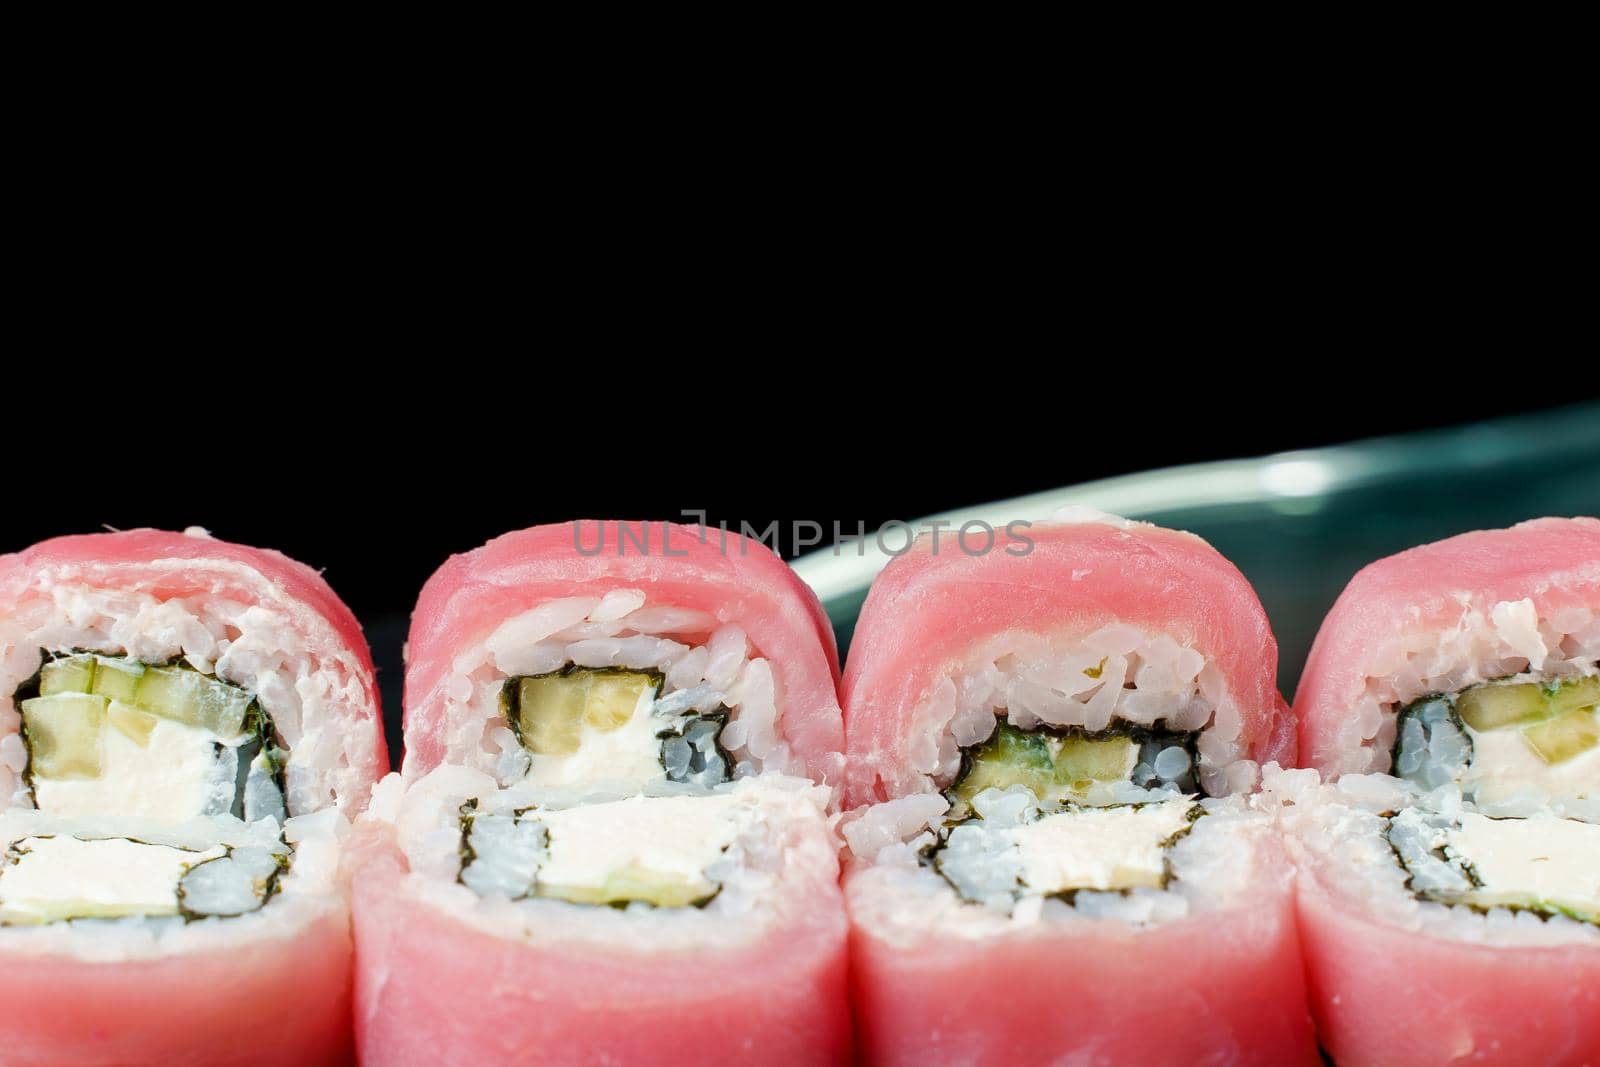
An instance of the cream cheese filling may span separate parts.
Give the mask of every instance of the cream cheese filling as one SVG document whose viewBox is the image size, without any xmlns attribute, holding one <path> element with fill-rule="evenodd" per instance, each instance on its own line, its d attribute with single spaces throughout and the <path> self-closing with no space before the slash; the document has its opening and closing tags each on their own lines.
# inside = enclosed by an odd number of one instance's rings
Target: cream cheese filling
<svg viewBox="0 0 1600 1067">
<path fill-rule="evenodd" d="M 641 693 L 631 715 L 620 727 L 602 730 L 585 721 L 578 730 L 576 751 L 569 754 L 552 755 L 535 752 L 530 754 L 530 768 L 525 780 L 532 785 L 553 786 L 605 781 L 625 782 L 636 787 L 664 776 L 659 735 L 669 724 L 653 714 L 656 690 L 647 687 Z"/>
<path fill-rule="evenodd" d="M 1488 908 L 1509 907 L 1600 922 L 1600 825 L 1544 814 L 1523 818 L 1495 818 L 1471 812 L 1452 817 L 1408 808 L 1391 818 L 1388 838 L 1403 867 L 1410 873 L 1409 887 L 1418 895 L 1438 902 Z"/>
<path fill-rule="evenodd" d="M 1548 763 L 1537 754 L 1525 737 L 1516 731 L 1502 730 L 1480 732 L 1467 727 L 1474 751 L 1471 764 L 1462 780 L 1463 788 L 1480 803 L 1495 803 L 1530 790 L 1541 796 L 1584 798 L 1600 794 L 1600 746 L 1555 763 Z"/>
<path fill-rule="evenodd" d="M 1574 820 L 1539 816 L 1525 819 L 1495 819 L 1469 813 L 1462 816 L 1460 826 L 1446 833 L 1445 854 L 1470 868 L 1477 884 L 1465 897 L 1469 902 L 1487 906 L 1516 906 L 1545 908 L 1600 921 L 1600 826 Z"/>
<path fill-rule="evenodd" d="M 26 838 L 12 846 L 13 860 L 0 869 L 0 922 L 21 924 L 44 923 L 73 918 L 114 918 L 132 916 L 168 916 L 180 914 L 178 890 L 181 879 L 195 865 L 224 856 L 227 850 L 219 845 L 201 852 L 122 839 L 81 839 L 70 835 Z"/>
<path fill-rule="evenodd" d="M 1148 804 L 1075 810 L 1045 816 L 1034 822 L 1004 831 L 1020 855 L 1022 884 L 1035 893 L 1051 894 L 1077 890 L 1116 890 L 1163 887 L 1166 880 L 1166 850 L 1171 840 L 1190 825 L 1194 802 L 1186 798 Z"/>
<path fill-rule="evenodd" d="M 461 870 L 461 881 L 482 895 L 501 894 L 517 899 L 536 896 L 589 904 L 621 904 L 636 900 L 667 908 L 703 904 L 719 890 L 719 882 L 708 871 L 737 840 L 747 823 L 749 808 L 732 795 L 636 797 L 561 809 L 532 809 L 511 815 L 472 815 L 463 839 L 469 858 Z"/>
<path fill-rule="evenodd" d="M 973 806 L 979 816 L 952 826 L 930 856 L 933 866 L 963 899 L 1005 911 L 1021 899 L 1075 894 L 1080 891 L 1124 893 L 1136 890 L 1165 888 L 1168 876 L 1167 852 L 1201 814 L 1197 798 L 1182 795 L 1140 803 L 1044 810 L 1026 787 L 1014 786 L 1006 790 L 988 790 L 975 796 Z"/>
<path fill-rule="evenodd" d="M 537 821 L 545 827 L 548 856 L 537 877 L 542 895 L 572 897 L 603 890 L 620 880 L 681 887 L 684 895 L 697 897 L 712 894 L 716 887 L 705 871 L 735 841 L 741 827 L 735 815 L 740 802 L 729 796 L 702 797 L 639 797 L 542 813 Z"/>
<path fill-rule="evenodd" d="M 56 779 L 34 776 L 35 805 L 41 810 L 69 817 L 112 813 L 179 821 L 199 815 L 224 814 L 231 810 L 236 786 L 236 749 L 220 748 L 219 740 L 207 730 L 164 719 L 112 702 L 97 739 L 101 772 L 97 776 Z M 141 717 L 148 732 L 140 740 L 138 727 L 130 732 L 119 727 L 120 716 Z"/>
</svg>

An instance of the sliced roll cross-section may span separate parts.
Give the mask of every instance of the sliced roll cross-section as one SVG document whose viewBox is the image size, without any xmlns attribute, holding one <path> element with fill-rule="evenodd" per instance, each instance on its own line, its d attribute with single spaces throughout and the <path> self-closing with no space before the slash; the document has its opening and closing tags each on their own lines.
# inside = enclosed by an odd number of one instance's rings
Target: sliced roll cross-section
<svg viewBox="0 0 1600 1067">
<path fill-rule="evenodd" d="M 645 1062 L 689 1018 L 705 1029 L 686 1056 L 700 1063 L 838 1063 L 847 1053 L 844 921 L 830 811 L 843 768 L 833 640 L 815 599 L 786 566 L 757 544 L 676 526 L 586 523 L 522 530 L 448 562 L 426 585 L 413 618 L 407 679 L 406 766 L 378 789 L 369 822 L 393 841 L 388 863 L 371 864 L 356 879 L 356 929 L 362 962 L 356 1023 L 364 1057 L 398 1066 L 506 1062 L 535 1047 L 552 1063 Z M 683 981 L 690 972 L 726 975 L 728 982 Z M 596 556 L 578 550 L 598 537 L 609 547 Z M 507 994 L 486 1000 L 480 990 L 490 981 Z M 472 1037 L 461 1040 L 462 1017 L 477 1020 Z"/>
<path fill-rule="evenodd" d="M 1572 1067 L 1593 1061 L 1600 1044 L 1600 824 L 1544 812 L 1521 817 L 1487 815 L 1462 804 L 1446 790 L 1421 796 L 1407 781 L 1384 776 L 1344 776 L 1337 784 L 1317 784 L 1312 771 L 1281 775 L 1270 791 L 1285 799 L 1281 820 L 1298 867 L 1299 916 L 1319 1033 L 1332 1056 L 1341 1064 L 1431 1064 L 1464 1060 L 1505 1065 L 1535 1063 Z M 1403 1003 L 1396 1003 L 1395 989 L 1410 991 Z"/>
<path fill-rule="evenodd" d="M 138 531 L 57 539 L 0 560 L 0 797 L 0 992 L 0 1045 L 7 1066 L 80 1063 L 344 1064 L 352 1051 L 348 1023 L 352 963 L 340 860 L 343 836 L 385 763 L 371 662 L 354 619 L 316 573 L 275 553 L 218 542 L 204 535 Z M 234 1013 L 243 1000 L 271 1005 L 282 1023 L 272 1042 L 219 1052 L 193 1019 Z"/>
<path fill-rule="evenodd" d="M 858 809 L 842 825 L 855 862 L 846 869 L 845 892 L 855 932 L 858 1011 L 864 1047 L 873 1063 L 1098 1061 L 1156 1065 L 1187 1058 L 1249 1064 L 1315 1063 L 1286 869 L 1269 817 L 1250 808 L 1241 794 L 1256 784 L 1261 763 L 1293 759 L 1293 729 L 1274 687 L 1276 647 L 1260 604 L 1239 572 L 1198 537 L 1106 516 L 1066 514 L 977 557 L 928 537 L 890 564 L 875 583 L 858 622 L 844 687 L 850 794 Z M 1206 1017 L 1185 1028 L 1183 1054 L 1162 1041 L 1153 1008 L 1190 997 L 1191 965 L 1217 939 L 1231 950 L 1209 970 Z M 1002 1020 L 969 991 L 973 973 L 1006 974 L 1008 1011 Z"/>
<path fill-rule="evenodd" d="M 1600 1061 L 1600 728 L 1600 519 L 1545 518 L 1423 545 L 1372 563 L 1354 577 L 1321 625 L 1296 698 L 1302 756 L 1331 786 L 1288 785 L 1283 821 L 1300 856 L 1300 912 L 1320 1033 L 1339 1064 L 1477 1063 L 1575 1065 Z M 1400 986 L 1426 995 L 1394 997 Z"/>
<path fill-rule="evenodd" d="M 1600 819 L 1600 519 L 1539 519 L 1508 529 L 1475 532 L 1415 548 L 1373 563 L 1352 579 L 1319 630 L 1296 700 L 1303 758 L 1324 773 L 1391 772 L 1425 791 L 1448 785 L 1459 788 L 1465 799 L 1494 814 L 1527 814 L 1545 807 Z"/>
<path fill-rule="evenodd" d="M 1577 809 L 1600 811 L 1600 660 L 1578 660 L 1567 673 L 1549 674 L 1541 669 L 1466 687 L 1458 692 L 1431 694 L 1400 708 L 1391 765 L 1393 773 L 1426 790 L 1456 784 L 1471 799 L 1489 805 L 1537 805 L 1549 800 Z"/>
<path fill-rule="evenodd" d="M 272 894 L 289 861 L 289 847 L 276 837 L 246 832 L 244 844 L 217 843 L 207 847 L 114 837 L 106 838 L 75 834 L 48 834 L 14 840 L 0 863 L 0 922 L 17 925 L 79 919 L 180 916 L 186 919 L 237 916 L 260 908 Z"/>
<path fill-rule="evenodd" d="M 37 809 L 68 815 L 123 814 L 176 820 L 229 813 L 250 823 L 267 816 L 282 821 L 286 818 L 281 780 L 284 752 L 275 740 L 270 719 L 253 695 L 239 686 L 198 671 L 184 663 L 150 665 L 124 657 L 88 653 L 46 654 L 36 683 L 19 690 L 16 705 L 22 716 L 21 735 L 29 753 L 25 776 Z"/>
<path fill-rule="evenodd" d="M 656 779 L 711 787 L 730 779 L 733 759 L 720 740 L 732 712 L 722 701 L 725 694 L 678 689 L 670 700 L 664 698 L 665 675 L 660 670 L 568 665 L 556 671 L 507 679 L 502 690 L 501 709 L 518 741 L 527 750 L 528 780 L 541 784 L 567 785 L 593 781 L 617 781 L 641 786 Z"/>
<path fill-rule="evenodd" d="M 1600 825 L 1543 815 L 1521 818 L 1493 818 L 1472 812 L 1444 816 L 1409 806 L 1390 818 L 1387 839 L 1409 876 L 1409 886 L 1422 899 L 1483 910 L 1503 908 L 1546 916 L 1562 915 L 1581 921 L 1600 923 L 1600 832 Z"/>
</svg>

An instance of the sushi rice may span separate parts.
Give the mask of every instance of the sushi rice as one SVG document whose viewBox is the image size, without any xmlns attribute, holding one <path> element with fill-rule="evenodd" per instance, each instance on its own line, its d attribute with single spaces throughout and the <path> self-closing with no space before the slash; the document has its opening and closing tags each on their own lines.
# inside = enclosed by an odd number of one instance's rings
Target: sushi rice
<svg viewBox="0 0 1600 1067">
<path fill-rule="evenodd" d="M 445 563 L 422 591 L 408 648 L 405 767 L 379 784 L 357 834 L 376 843 L 354 880 L 357 956 L 356 1033 L 362 1056 L 376 1063 L 434 1065 L 521 1061 L 534 1048 L 550 1063 L 657 1062 L 687 1041 L 696 1062 L 839 1063 L 848 1045 L 847 926 L 839 889 L 834 785 L 813 780 L 842 767 L 835 659 L 816 599 L 781 561 L 753 543 L 726 553 L 677 527 L 670 534 L 682 551 L 594 556 L 577 552 L 571 525 L 513 532 Z M 640 527 L 640 543 L 668 536 L 661 527 Z"/>
<path fill-rule="evenodd" d="M 360 734 L 338 728 L 344 706 L 371 702 L 353 655 L 316 653 L 306 635 L 270 597 L 254 604 L 218 599 L 160 599 L 148 592 L 41 578 L 44 595 L 28 595 L 0 624 L 0 786 L 11 801 L 0 822 L 0 941 L 9 951 L 68 952 L 85 959 L 141 958 L 283 934 L 317 917 L 343 911 L 336 895 L 339 839 L 350 827 L 345 811 L 360 798 L 370 756 L 354 747 Z M 206 731 L 150 716 L 151 731 L 137 748 L 107 724 L 98 738 L 79 739 L 109 757 L 120 745 L 133 755 L 90 780 L 46 780 L 30 760 L 19 693 L 40 673 L 42 648 L 53 656 L 92 660 L 97 652 L 104 667 L 144 672 L 151 663 L 201 687 L 217 683 L 263 709 L 273 741 L 282 748 L 284 794 L 271 805 L 251 805 L 249 823 L 215 803 L 184 805 L 174 801 L 207 795 L 207 761 L 172 757 L 192 734 L 207 751 L 222 744 Z M 128 864 L 174 862 L 185 875 L 183 915 L 175 915 L 177 884 L 165 903 L 117 903 L 117 885 L 135 889 Z M 106 915 L 92 923 L 74 922 L 75 884 L 100 870 L 99 902 L 85 902 L 83 916 Z M 29 893 L 53 894 L 59 900 L 21 900 L 24 879 Z M 225 767 L 224 796 L 232 796 L 234 770 Z M 150 746 L 169 734 L 178 741 L 162 750 Z M 48 875 L 53 863 L 66 864 L 60 877 Z M 200 868 L 206 858 L 224 862 Z"/>
<path fill-rule="evenodd" d="M 786 770 L 804 771 L 778 733 L 778 694 L 771 665 L 751 648 L 743 628 L 692 610 L 650 602 L 642 589 L 621 588 L 598 596 L 551 599 L 498 625 L 484 640 L 457 653 L 447 682 L 449 761 L 410 785 L 392 775 L 375 794 L 372 817 L 392 824 L 411 871 L 410 888 L 423 899 L 490 932 L 527 937 L 554 928 L 577 937 L 614 937 L 618 928 L 647 930 L 653 944 L 690 944 L 718 929 L 723 939 L 755 934 L 777 913 L 759 905 L 780 894 L 785 866 L 835 864 L 829 790 Z M 519 730 L 505 695 L 529 677 L 564 684 L 592 684 L 596 677 L 628 686 L 596 728 L 592 694 L 584 722 L 559 757 L 531 750 L 539 718 L 561 709 L 559 695 L 547 697 Z M 686 722 L 704 721 L 715 735 L 699 754 L 682 741 Z M 587 880 L 552 895 L 559 869 Z M 710 756 L 697 773 L 690 773 L 690 755 Z M 692 883 L 703 890 L 683 897 L 679 890 Z M 615 907 L 595 908 L 586 896 Z"/>
<path fill-rule="evenodd" d="M 718 742 L 734 756 L 741 773 L 805 773 L 776 729 L 779 689 L 770 663 L 752 652 L 744 629 L 736 623 L 720 623 L 701 611 L 667 605 L 649 605 L 642 590 L 623 588 L 597 595 L 552 599 L 501 623 L 483 640 L 455 653 L 450 673 L 441 682 L 449 728 L 445 740 L 445 762 L 484 770 L 507 786 L 534 772 L 534 760 L 506 719 L 502 699 L 507 679 L 542 676 L 572 668 L 615 668 L 660 674 L 663 684 L 637 718 L 641 722 L 693 712 L 728 711 Z M 601 782 L 614 772 L 618 760 L 596 759 L 574 778 Z M 646 729 L 642 739 L 648 749 L 657 731 Z"/>
<path fill-rule="evenodd" d="M 57 538 L 0 558 L 0 838 L 0 1061 L 8 1067 L 77 1067 L 193 1063 L 237 1067 L 289 1062 L 330 1067 L 350 1062 L 353 961 L 346 872 L 351 824 L 386 762 L 372 664 L 357 621 L 315 571 L 276 552 L 218 541 L 201 531 L 134 530 Z"/>
<path fill-rule="evenodd" d="M 1456 719 L 1454 727 L 1427 737 L 1404 737 L 1403 709 L 1440 694 L 1457 702 L 1466 691 L 1490 691 L 1505 687 L 1555 687 L 1594 679 L 1600 685 L 1600 614 L 1570 606 L 1542 618 L 1531 599 L 1462 605 L 1457 623 L 1442 633 L 1406 632 L 1373 650 L 1364 693 L 1341 729 L 1340 757 L 1328 767 L 1329 774 L 1397 771 L 1427 787 L 1447 780 L 1460 782 L 1485 811 L 1522 815 L 1552 804 L 1576 814 L 1600 815 L 1600 744 L 1550 765 L 1538 757 L 1517 729 L 1476 730 Z M 1395 763 L 1397 741 L 1407 741 L 1398 754 L 1415 753 L 1402 767 Z"/>
<path fill-rule="evenodd" d="M 661 784 L 629 797 L 521 787 L 502 789 L 489 774 L 445 764 L 409 787 L 392 775 L 376 788 L 370 817 L 390 822 L 409 868 L 403 890 L 414 899 L 493 936 L 538 942 L 615 943 L 637 939 L 657 952 L 688 951 L 710 943 L 729 948 L 758 939 L 805 902 L 806 887 L 834 878 L 837 846 L 825 808 L 828 792 L 807 780 L 777 775 L 744 778 L 709 790 Z M 687 863 L 683 873 L 705 882 L 708 898 L 690 906 L 663 906 L 623 896 L 603 906 L 539 894 L 540 880 L 552 858 L 539 847 L 526 853 L 509 840 L 477 841 L 472 853 L 463 850 L 462 806 L 471 802 L 476 821 L 520 813 L 527 819 L 587 814 L 586 835 L 571 847 L 569 865 L 594 887 L 628 866 L 659 872 Z M 474 880 L 470 867 L 501 867 Z M 675 825 L 687 830 L 674 835 L 659 832 Z M 643 896 L 660 890 L 646 879 Z"/>
<path fill-rule="evenodd" d="M 1551 866 L 1570 866 L 1590 909 L 1600 909 L 1600 867 L 1592 850 L 1600 843 L 1600 824 L 1545 815 L 1490 820 L 1473 809 L 1453 786 L 1421 794 L 1412 783 L 1386 775 L 1347 775 L 1325 784 L 1316 770 L 1274 770 L 1266 774 L 1259 804 L 1274 811 L 1302 875 L 1320 889 L 1359 906 L 1362 913 L 1394 929 L 1465 943 L 1498 946 L 1600 945 L 1600 925 L 1538 906 L 1538 889 Z M 1493 822 L 1517 831 L 1512 842 L 1578 844 L 1586 849 L 1580 855 L 1549 854 L 1521 864 L 1522 885 L 1503 886 L 1525 897 L 1513 907 L 1456 898 L 1456 881 L 1445 868 L 1445 844 L 1428 836 L 1430 826 L 1457 828 L 1464 823 Z M 1541 836 L 1542 825 L 1575 829 Z M 1513 871 L 1521 856 L 1510 856 Z"/>
</svg>

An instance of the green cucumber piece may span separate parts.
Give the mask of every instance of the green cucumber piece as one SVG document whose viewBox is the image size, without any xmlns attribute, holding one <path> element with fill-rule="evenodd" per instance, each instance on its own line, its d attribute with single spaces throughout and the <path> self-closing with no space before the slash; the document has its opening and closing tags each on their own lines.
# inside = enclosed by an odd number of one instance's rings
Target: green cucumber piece
<svg viewBox="0 0 1600 1067">
<path fill-rule="evenodd" d="M 202 689 L 201 710 L 203 724 L 219 737 L 232 738 L 242 733 L 254 699 L 250 693 L 219 679 L 201 676 L 207 685 Z"/>
<path fill-rule="evenodd" d="M 1600 722 L 1592 709 L 1579 709 L 1553 719 L 1524 728 L 1522 736 L 1532 750 L 1547 764 L 1560 763 L 1600 744 Z"/>
<path fill-rule="evenodd" d="M 704 880 L 686 881 L 680 877 L 639 867 L 629 867 L 609 874 L 601 886 L 580 886 L 537 883 L 535 890 L 537 896 L 564 900 L 575 903 L 597 905 L 619 905 L 639 901 L 663 908 L 680 908 L 704 904 L 717 894 L 718 887 Z"/>
<path fill-rule="evenodd" d="M 585 668 L 569 667 L 557 672 L 514 679 L 508 685 L 508 698 L 514 696 L 515 707 L 506 709 L 514 729 L 524 746 L 536 754 L 558 756 L 575 754 L 580 747 L 582 730 L 586 726 L 601 732 L 614 731 L 629 722 L 644 692 L 658 690 L 664 678 L 658 673 L 612 668 Z"/>
<path fill-rule="evenodd" d="M 152 732 L 161 720 L 156 716 L 132 706 L 113 700 L 107 710 L 107 721 L 114 727 L 142 747 L 147 747 Z"/>
<path fill-rule="evenodd" d="M 986 789 L 1021 785 L 1031 790 L 1041 802 L 1052 802 L 1073 795 L 1081 795 L 1096 781 L 1128 780 L 1138 763 L 1142 745 L 1138 737 L 1126 735 L 1091 737 L 1073 733 L 1064 737 L 1048 731 L 1029 733 L 1002 722 L 988 741 L 969 751 L 961 775 L 949 791 L 955 800 L 969 805 L 973 798 Z"/>
<path fill-rule="evenodd" d="M 1550 709 L 1543 687 L 1536 683 L 1506 684 L 1491 684 L 1474 687 L 1461 692 L 1456 699 L 1457 714 L 1468 726 L 1479 732 L 1486 732 L 1518 724 L 1538 721 L 1549 717 Z"/>
<path fill-rule="evenodd" d="M 1042 799 L 1052 792 L 1056 783 L 1054 761 L 1051 756 L 1049 746 L 1043 736 L 1019 730 L 1005 723 L 999 723 L 992 738 L 969 753 L 965 771 L 951 790 L 958 799 L 969 804 L 975 796 L 989 788 L 1005 789 L 1015 785 L 1024 785 Z"/>
<path fill-rule="evenodd" d="M 1481 733 L 1490 729 L 1499 729 L 1563 717 L 1566 713 L 1594 707 L 1600 703 L 1600 674 L 1583 678 L 1576 678 L 1539 685 L 1538 681 L 1523 681 L 1514 685 L 1482 685 L 1467 689 L 1456 698 L 1456 709 L 1464 722 Z"/>
<path fill-rule="evenodd" d="M 607 732 L 623 727 L 632 717 L 642 695 L 648 690 L 655 688 L 656 683 L 649 675 L 643 674 L 605 672 L 592 674 L 584 706 L 584 722 L 598 731 Z"/>
<path fill-rule="evenodd" d="M 252 700 L 249 694 L 225 682 L 202 675 L 191 669 L 176 667 L 149 667 L 138 681 L 134 703 L 148 712 L 171 720 L 206 729 L 223 738 L 235 738 L 242 732 L 246 715 Z"/>
<path fill-rule="evenodd" d="M 520 678 L 517 684 L 518 711 L 514 721 L 521 743 L 533 753 L 556 756 L 575 754 L 579 750 L 584 706 L 584 686 L 568 683 L 560 674 Z"/>
<path fill-rule="evenodd" d="M 1593 708 L 1600 704 L 1600 674 L 1565 681 L 1555 684 L 1548 689 L 1548 698 L 1553 714 L 1560 715 L 1570 711 L 1586 708 Z"/>
<path fill-rule="evenodd" d="M 51 780 L 88 779 L 98 778 L 101 769 L 100 732 L 107 706 L 105 698 L 86 694 L 62 693 L 23 701 L 21 707 L 27 744 L 30 752 L 30 772 L 33 777 Z"/>
<path fill-rule="evenodd" d="M 129 703 L 135 701 L 139 682 L 148 669 L 140 662 L 121 658 L 99 657 L 95 674 L 93 692 L 114 701 Z"/>
<path fill-rule="evenodd" d="M 39 695 L 46 697 L 66 693 L 92 693 L 96 661 L 94 656 L 85 654 L 49 660 L 42 665 L 40 674 Z"/>
<path fill-rule="evenodd" d="M 1064 740 L 1055 757 L 1054 777 L 1058 783 L 1084 786 L 1091 781 L 1114 781 L 1130 777 L 1139 760 L 1140 745 L 1129 737 L 1115 737 L 1099 739 L 1073 737 Z"/>
</svg>

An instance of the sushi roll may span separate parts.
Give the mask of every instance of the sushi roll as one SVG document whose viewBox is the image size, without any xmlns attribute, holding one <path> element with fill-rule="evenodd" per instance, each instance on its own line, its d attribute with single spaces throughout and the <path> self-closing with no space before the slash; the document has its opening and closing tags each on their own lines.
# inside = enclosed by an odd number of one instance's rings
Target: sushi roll
<svg viewBox="0 0 1600 1067">
<path fill-rule="evenodd" d="M 507 535 L 447 562 L 425 586 L 415 612 L 407 657 L 404 772 L 381 783 L 362 831 L 376 841 L 355 879 L 358 1041 L 364 1060 L 393 1066 L 506 1063 L 837 1063 L 848 1053 L 847 944 L 831 804 L 842 773 L 842 730 L 833 639 L 818 602 L 787 566 L 755 542 L 678 526 L 587 522 L 541 527 Z"/>
<path fill-rule="evenodd" d="M 1273 788 L 1294 802 L 1282 811 L 1300 871 L 1299 908 L 1313 1007 L 1324 1042 L 1341 1067 L 1448 1063 L 1572 1065 L 1600 1063 L 1600 520 L 1547 518 L 1425 545 L 1373 563 L 1353 578 L 1318 633 L 1296 701 L 1306 770 L 1286 777 Z"/>
<path fill-rule="evenodd" d="M 1594 711 L 1600 700 L 1600 520 L 1545 518 L 1502 530 L 1473 532 L 1413 549 L 1371 564 L 1353 578 L 1326 618 L 1313 645 L 1296 699 L 1303 763 L 1331 779 L 1345 773 L 1394 773 L 1426 791 L 1454 783 L 1467 801 L 1493 813 L 1510 815 L 1551 805 L 1573 814 L 1600 816 L 1600 726 Z"/>
<path fill-rule="evenodd" d="M 0 798 L 0 1027 L 0 1061 L 8 1066 L 346 1064 L 351 1054 L 352 943 L 341 870 L 342 836 L 386 764 L 372 662 L 355 619 L 316 572 L 279 554 L 213 540 L 200 531 L 180 534 L 145 530 L 59 538 L 0 560 Z"/>
<path fill-rule="evenodd" d="M 858 624 L 843 686 L 851 812 L 842 827 L 850 852 L 845 879 L 861 1057 L 872 1064 L 1316 1064 L 1294 925 L 1291 874 L 1272 819 L 1247 800 L 1264 762 L 1293 760 L 1295 730 L 1275 686 L 1276 644 L 1256 595 L 1238 571 L 1199 537 L 1103 515 L 1068 512 L 977 555 L 927 537 L 887 567 L 871 589 Z"/>
</svg>

